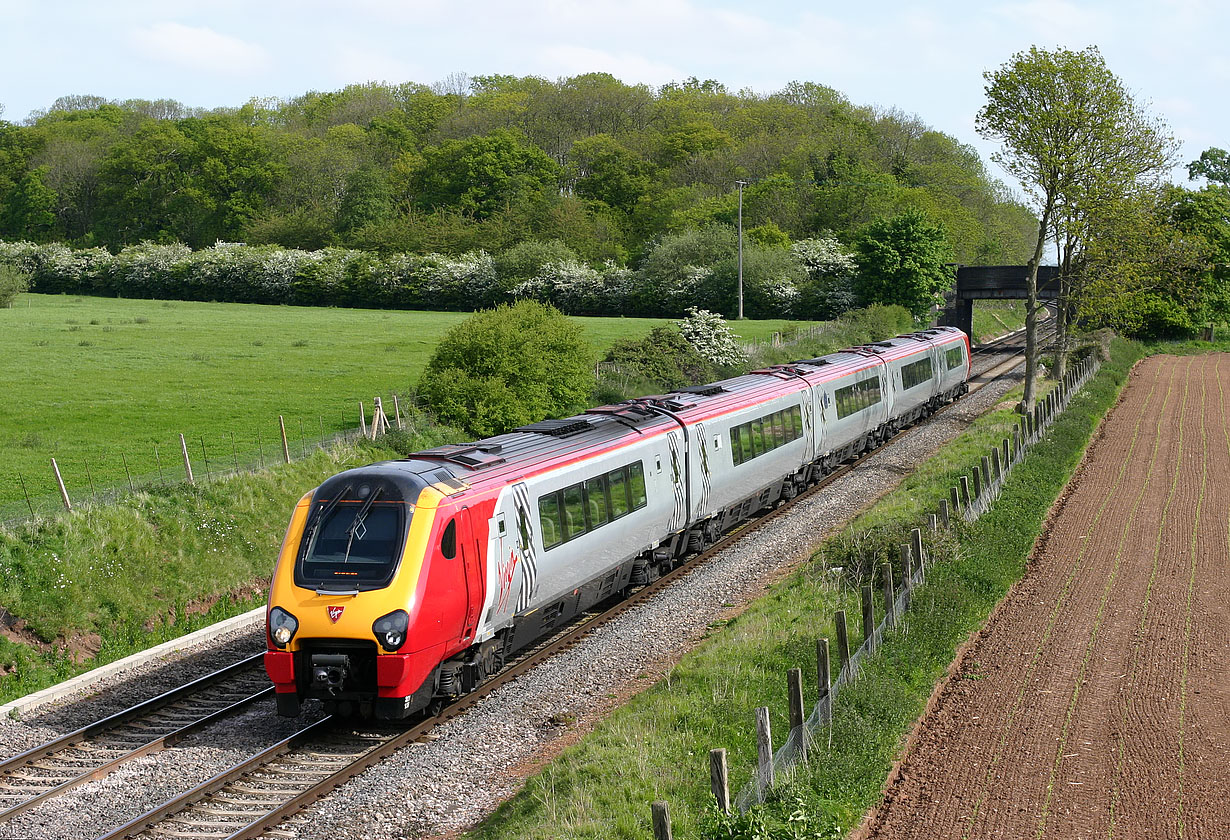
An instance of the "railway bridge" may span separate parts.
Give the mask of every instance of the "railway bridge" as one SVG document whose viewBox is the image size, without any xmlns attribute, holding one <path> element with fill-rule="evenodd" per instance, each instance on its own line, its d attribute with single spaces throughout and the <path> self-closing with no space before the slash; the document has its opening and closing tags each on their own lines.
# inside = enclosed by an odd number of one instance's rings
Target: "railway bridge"
<svg viewBox="0 0 1230 840">
<path fill-rule="evenodd" d="M 957 267 L 955 288 L 948 298 L 946 307 L 940 311 L 938 325 L 958 327 L 973 339 L 972 319 L 974 302 L 978 300 L 997 299 L 1026 299 L 1029 266 L 962 266 Z M 1040 266 L 1038 272 L 1038 298 L 1044 300 L 1053 300 L 1059 296 L 1059 272 L 1057 266 Z"/>
</svg>

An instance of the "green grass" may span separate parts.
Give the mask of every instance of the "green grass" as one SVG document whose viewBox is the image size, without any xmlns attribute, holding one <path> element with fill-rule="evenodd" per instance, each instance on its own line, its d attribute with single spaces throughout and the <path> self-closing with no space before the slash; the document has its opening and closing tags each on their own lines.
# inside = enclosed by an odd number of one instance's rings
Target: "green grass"
<svg viewBox="0 0 1230 840">
<path fill-rule="evenodd" d="M 977 341 L 985 341 L 1024 327 L 1025 316 L 1025 300 L 980 300 L 975 302 L 973 310 L 973 331 Z"/>
<path fill-rule="evenodd" d="M 782 794 L 739 825 L 717 827 L 709 793 L 708 752 L 713 747 L 727 747 L 733 793 L 748 780 L 755 765 L 754 708 L 768 705 L 779 744 L 786 730 L 785 673 L 790 667 L 803 667 L 806 697 L 815 698 L 814 639 L 834 636 L 830 618 L 837 607 L 857 616 L 852 590 L 837 584 L 822 560 L 809 563 L 684 658 L 665 679 L 637 696 L 528 782 L 524 788 L 468 836 L 480 840 L 542 838 L 650 838 L 650 802 L 659 798 L 670 802 L 676 837 L 842 837 L 878 799 L 886 774 L 904 738 L 957 649 L 1019 577 L 1049 507 L 1065 485 L 1103 414 L 1111 407 L 1141 347 L 1117 341 L 1114 357 L 1072 402 L 1065 413 L 1011 475 L 999 503 L 975 525 L 956 527 L 957 540 L 945 548 L 946 561 L 934 565 L 908 616 L 909 634 L 893 633 L 865 667 L 864 675 L 840 697 L 828 742 Z M 868 514 L 852 524 L 851 531 L 912 527 L 974 460 L 1002 439 L 1013 418 L 1006 408 L 986 415 Z"/>
<path fill-rule="evenodd" d="M 224 468 L 280 457 L 278 415 L 284 415 L 292 451 L 302 451 L 305 443 L 357 425 L 360 400 L 370 413 L 373 396 L 383 396 L 392 414 L 391 394 L 408 394 L 444 332 L 467 317 L 467 313 L 389 311 L 138 300 L 25 294 L 9 309 L 0 309 L 0 381 L 6 386 L 0 405 L 0 521 L 27 513 L 22 482 L 43 513 L 59 503 L 49 458 L 56 457 L 71 497 L 78 499 L 106 486 L 127 486 L 128 477 L 179 479 L 183 471 L 178 434 L 185 434 L 195 470 Z M 596 348 L 604 349 L 620 338 L 642 336 L 666 319 L 577 318 Z M 747 340 L 767 340 L 785 321 L 733 322 L 733 329 Z"/>
</svg>

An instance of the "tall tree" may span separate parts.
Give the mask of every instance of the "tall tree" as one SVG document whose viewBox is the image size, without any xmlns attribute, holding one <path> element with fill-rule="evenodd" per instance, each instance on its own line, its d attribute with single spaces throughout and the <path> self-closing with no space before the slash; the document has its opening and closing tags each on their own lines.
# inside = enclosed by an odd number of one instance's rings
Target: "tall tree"
<svg viewBox="0 0 1230 840">
<path fill-rule="evenodd" d="M 1143 112 L 1105 63 L 1096 46 L 1077 51 L 1062 49 L 1051 52 L 1034 47 L 1017 54 L 998 70 L 985 72 L 987 104 L 977 113 L 976 127 L 983 137 L 1003 143 L 992 158 L 1019 181 L 1039 212 L 1037 235 L 1027 280 L 1025 411 L 1033 410 L 1040 350 L 1037 339 L 1037 276 L 1045 245 L 1055 231 L 1068 238 L 1073 253 L 1091 214 L 1149 178 L 1165 171 L 1173 155 L 1174 143 L 1160 123 Z"/>
<path fill-rule="evenodd" d="M 933 306 L 942 302 L 942 293 L 952 287 L 954 276 L 948 265 L 953 257 L 942 228 L 931 223 L 924 214 L 916 210 L 908 210 L 893 218 L 880 220 L 869 224 L 855 244 L 855 259 L 859 268 L 854 291 L 865 304 L 902 305 L 917 318 L 923 318 Z"/>
</svg>

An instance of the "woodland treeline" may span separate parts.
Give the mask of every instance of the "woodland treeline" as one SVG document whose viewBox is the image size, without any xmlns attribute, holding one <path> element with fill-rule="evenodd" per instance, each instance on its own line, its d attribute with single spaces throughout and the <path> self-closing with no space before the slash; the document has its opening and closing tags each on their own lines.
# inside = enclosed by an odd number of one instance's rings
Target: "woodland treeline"
<svg viewBox="0 0 1230 840">
<path fill-rule="evenodd" d="M 966 263 L 1022 263 L 1029 254 L 1035 220 L 988 172 L 974 150 L 905 113 L 853 105 L 843 94 L 818 84 L 797 81 L 768 96 L 695 79 L 655 89 L 596 73 L 551 81 L 536 77 L 456 76 L 441 84 L 368 84 L 204 112 L 172 101 L 109 101 L 93 96 L 66 96 L 19 124 L 0 121 L 0 239 L 109 249 L 146 242 L 204 247 L 223 241 L 309 250 L 337 247 L 371 252 L 458 255 L 480 249 L 495 254 L 530 240 L 561 243 L 590 265 L 637 266 L 663 236 L 736 224 L 738 180 L 744 180 L 744 229 L 751 241 L 773 248 L 827 234 L 848 245 L 871 223 L 915 210 L 943 230 L 953 260 Z"/>
</svg>

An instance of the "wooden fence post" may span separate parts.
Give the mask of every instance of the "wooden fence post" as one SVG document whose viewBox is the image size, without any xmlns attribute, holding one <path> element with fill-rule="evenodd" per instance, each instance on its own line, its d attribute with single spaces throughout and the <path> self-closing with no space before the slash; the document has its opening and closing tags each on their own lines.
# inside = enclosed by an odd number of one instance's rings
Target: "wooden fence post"
<svg viewBox="0 0 1230 840">
<path fill-rule="evenodd" d="M 886 629 L 890 629 L 896 625 L 896 611 L 895 606 L 896 602 L 893 575 L 893 567 L 891 563 L 885 563 L 882 567 L 883 589 L 885 620 Z"/>
<path fill-rule="evenodd" d="M 361 432 L 364 437 L 368 437 L 368 430 L 366 420 L 364 405 L 362 401 L 359 401 L 360 427 Z"/>
<path fill-rule="evenodd" d="M 980 460 L 980 464 L 982 476 L 982 482 L 983 486 L 986 490 L 990 490 L 991 480 L 991 476 L 990 457 L 983 455 Z"/>
<path fill-rule="evenodd" d="M 284 419 L 283 415 L 279 415 L 279 422 L 284 462 L 288 464 L 290 463 L 290 457 Z"/>
<path fill-rule="evenodd" d="M 730 814 L 730 804 L 727 759 L 727 752 L 725 748 L 719 748 L 710 750 L 711 790 L 716 800 L 719 810 L 726 814 Z"/>
<path fill-rule="evenodd" d="M 183 434 L 180 434 L 181 450 L 186 473 L 186 479 L 188 484 L 192 485 L 195 483 L 192 470 L 185 438 Z"/>
<path fill-rule="evenodd" d="M 861 590 L 863 639 L 862 646 L 870 653 L 876 648 L 873 591 L 871 586 L 863 586 Z"/>
<path fill-rule="evenodd" d="M 63 503 L 67 511 L 72 512 L 72 507 L 71 502 L 61 475 L 56 459 L 53 457 L 51 460 L 51 464 L 61 495 Z"/>
<path fill-rule="evenodd" d="M 961 504 L 963 510 L 969 509 L 971 498 L 969 483 L 969 475 L 961 475 L 959 481 L 959 488 Z"/>
<path fill-rule="evenodd" d="M 950 526 L 949 501 L 946 499 L 941 499 L 938 504 L 939 523 L 946 529 Z"/>
<path fill-rule="evenodd" d="M 937 515 L 932 513 L 927 515 L 927 526 L 932 533 L 938 531 L 938 519 Z"/>
<path fill-rule="evenodd" d="M 1002 454 L 1001 459 L 1002 465 L 1002 469 L 1005 475 L 1011 468 L 1011 443 L 1008 437 L 1005 437 L 1002 442 Z"/>
<path fill-rule="evenodd" d="M 913 572 L 911 560 L 911 548 L 909 544 L 901 544 L 900 549 L 900 557 L 902 589 L 906 594 L 906 604 L 908 607 L 909 597 L 909 592 L 913 585 Z"/>
<path fill-rule="evenodd" d="M 818 701 L 823 699 L 829 695 L 831 688 L 831 674 L 829 650 L 829 642 L 827 638 L 819 638 L 817 642 L 817 667 L 818 689 Z"/>
<path fill-rule="evenodd" d="M 983 494 L 983 483 L 980 469 L 976 464 L 971 473 L 973 481 L 970 493 L 971 500 L 977 500 L 981 498 Z"/>
<path fill-rule="evenodd" d="M 773 750 L 772 745 L 771 726 L 768 707 L 756 707 L 756 723 L 758 766 L 757 778 L 759 798 L 763 801 L 767 791 L 772 789 L 774 785 Z"/>
<path fill-rule="evenodd" d="M 672 840 L 672 830 L 668 804 L 664 801 L 654 801 L 651 806 L 653 825 L 653 831 L 655 840 Z"/>
<path fill-rule="evenodd" d="M 959 513 L 962 510 L 960 492 L 959 487 L 954 486 L 950 488 L 950 500 L 953 514 Z"/>
<path fill-rule="evenodd" d="M 927 559 L 923 546 L 922 533 L 921 529 L 916 528 L 911 531 L 912 550 L 913 554 L 920 568 L 924 566 Z"/>
<path fill-rule="evenodd" d="M 807 761 L 807 738 L 804 724 L 806 719 L 804 708 L 803 691 L 801 669 L 791 667 L 788 671 L 787 680 L 790 729 L 797 739 L 800 760 Z"/>
<path fill-rule="evenodd" d="M 850 660 L 850 653 L 845 610 L 837 610 L 834 619 L 837 638 L 840 667 L 838 678 L 844 673 L 849 677 L 848 671 Z"/>
<path fill-rule="evenodd" d="M 1003 466 L 1000 453 L 1000 449 L 998 446 L 992 449 L 992 468 L 994 477 L 997 481 L 1002 479 L 1003 475 Z"/>
<path fill-rule="evenodd" d="M 399 399 L 397 394 L 394 394 L 393 397 L 395 409 L 395 419 L 399 430 L 404 429 L 404 424 L 400 410 Z"/>
</svg>

